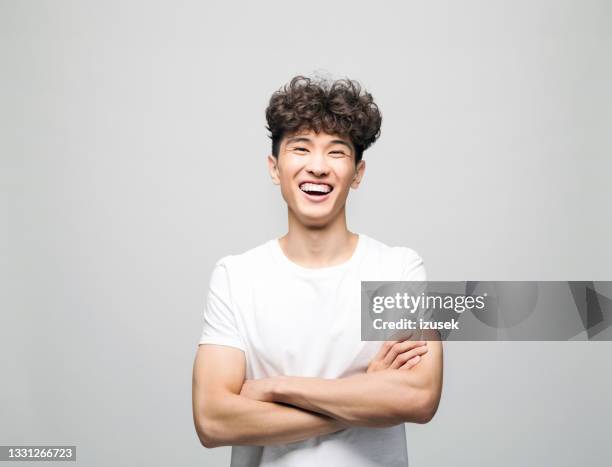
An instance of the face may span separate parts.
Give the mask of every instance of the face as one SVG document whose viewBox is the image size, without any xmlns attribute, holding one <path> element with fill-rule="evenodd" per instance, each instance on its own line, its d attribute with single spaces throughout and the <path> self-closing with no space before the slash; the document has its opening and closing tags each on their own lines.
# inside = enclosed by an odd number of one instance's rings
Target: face
<svg viewBox="0 0 612 467">
<path fill-rule="evenodd" d="M 272 155 L 268 156 L 268 164 L 271 177 L 274 183 L 280 186 L 282 195 L 286 202 L 291 213 L 304 225 L 315 227 L 324 227 L 344 213 L 345 204 L 350 188 L 357 189 L 365 171 L 365 164 L 363 160 L 355 166 L 355 150 L 349 138 L 322 133 L 317 134 L 311 130 L 284 137 L 280 145 L 278 159 Z"/>
</svg>

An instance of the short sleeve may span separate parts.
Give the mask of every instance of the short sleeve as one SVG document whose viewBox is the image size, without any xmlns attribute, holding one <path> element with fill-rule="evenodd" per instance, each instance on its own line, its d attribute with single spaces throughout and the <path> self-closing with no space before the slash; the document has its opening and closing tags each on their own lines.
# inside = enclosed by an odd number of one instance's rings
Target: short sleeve
<svg viewBox="0 0 612 467">
<path fill-rule="evenodd" d="M 426 272 L 423 260 L 419 254 L 410 248 L 404 248 L 404 257 L 403 261 L 404 265 L 404 269 L 400 280 L 405 281 L 426 281 Z"/>
<path fill-rule="evenodd" d="M 213 344 L 231 346 L 246 351 L 243 339 L 238 329 L 233 302 L 231 296 L 231 288 L 229 275 L 225 258 L 221 258 L 215 265 L 211 276 L 204 313 L 204 322 L 199 344 Z"/>
<path fill-rule="evenodd" d="M 401 281 L 422 282 L 422 284 L 411 284 L 410 289 L 410 293 L 417 296 L 427 292 L 426 272 L 423 260 L 419 254 L 410 248 L 405 248 L 404 251 L 405 256 L 403 261 L 405 266 L 405 268 L 402 274 Z M 427 321 L 431 320 L 433 315 L 431 309 L 421 306 L 417 313 L 417 318 Z"/>
</svg>

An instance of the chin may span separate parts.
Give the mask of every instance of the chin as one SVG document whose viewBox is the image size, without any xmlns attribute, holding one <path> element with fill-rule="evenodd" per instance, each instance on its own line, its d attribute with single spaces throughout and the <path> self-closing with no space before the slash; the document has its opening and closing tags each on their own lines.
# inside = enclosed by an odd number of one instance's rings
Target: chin
<svg viewBox="0 0 612 467">
<path fill-rule="evenodd" d="M 312 210 L 305 209 L 307 210 L 294 210 L 295 217 L 299 219 L 301 223 L 307 227 L 318 228 L 322 228 L 330 224 L 333 218 L 333 212 L 327 209 L 323 210 Z"/>
</svg>

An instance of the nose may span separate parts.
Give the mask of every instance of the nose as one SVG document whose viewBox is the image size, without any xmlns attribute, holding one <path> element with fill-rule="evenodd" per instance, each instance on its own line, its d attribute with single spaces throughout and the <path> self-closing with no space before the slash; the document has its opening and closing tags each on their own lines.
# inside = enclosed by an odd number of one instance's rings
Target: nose
<svg viewBox="0 0 612 467">
<path fill-rule="evenodd" d="M 316 176 L 322 176 L 328 174 L 330 169 L 326 159 L 325 155 L 319 152 L 314 152 L 309 158 L 308 162 L 305 168 L 309 172 Z"/>
</svg>

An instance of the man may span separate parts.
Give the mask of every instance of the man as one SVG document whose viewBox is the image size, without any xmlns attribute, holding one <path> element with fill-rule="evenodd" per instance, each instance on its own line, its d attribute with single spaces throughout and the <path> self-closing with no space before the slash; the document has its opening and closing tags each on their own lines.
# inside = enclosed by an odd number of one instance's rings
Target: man
<svg viewBox="0 0 612 467">
<path fill-rule="evenodd" d="M 345 206 L 350 188 L 357 189 L 366 171 L 362 154 L 380 135 L 381 115 L 371 96 L 352 80 L 321 82 L 298 76 L 272 96 L 265 114 L 272 140 L 272 154 L 267 157 L 272 182 L 279 185 L 288 207 L 288 233 L 241 254 L 223 257 L 216 263 L 210 283 L 204 326 L 194 366 L 193 409 L 195 428 L 204 447 L 233 446 L 231 466 L 404 466 L 408 464 L 404 422 L 427 423 L 437 411 L 442 385 L 442 348 L 438 337 L 428 341 L 362 342 L 360 336 L 360 280 L 425 280 L 424 264 L 416 252 L 406 247 L 390 247 L 363 234 L 355 234 L 347 229 Z"/>
</svg>

